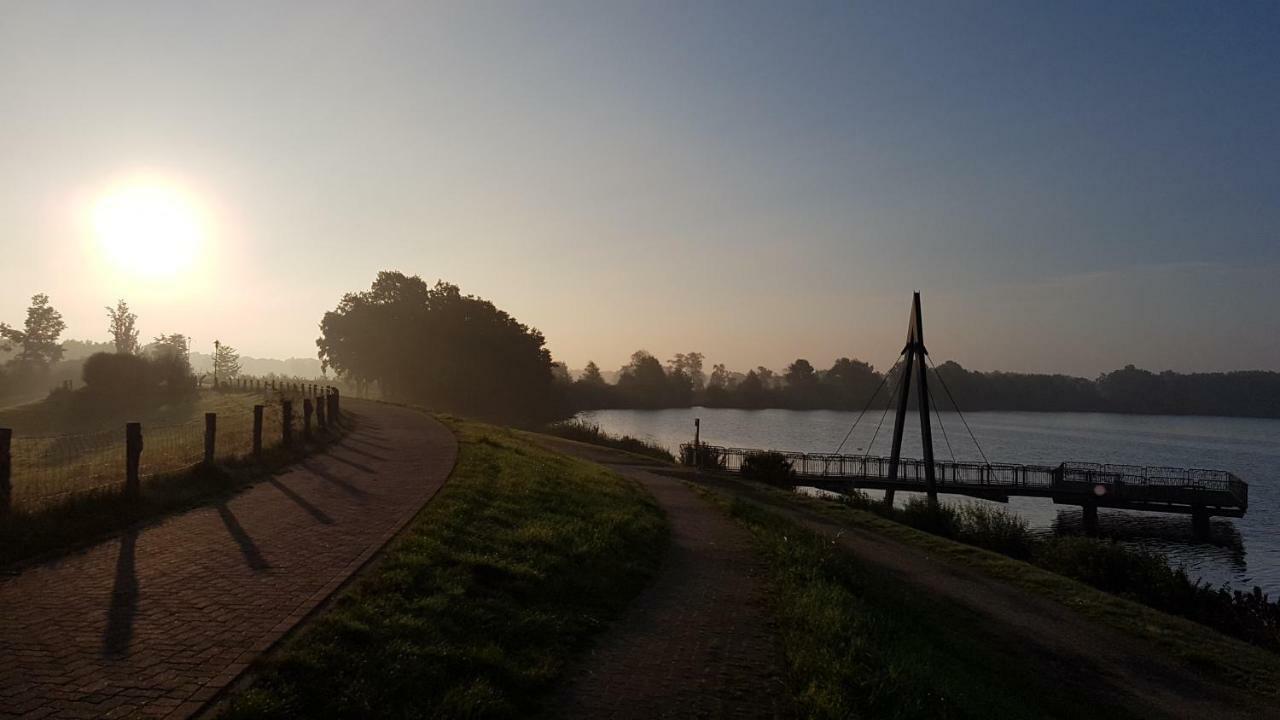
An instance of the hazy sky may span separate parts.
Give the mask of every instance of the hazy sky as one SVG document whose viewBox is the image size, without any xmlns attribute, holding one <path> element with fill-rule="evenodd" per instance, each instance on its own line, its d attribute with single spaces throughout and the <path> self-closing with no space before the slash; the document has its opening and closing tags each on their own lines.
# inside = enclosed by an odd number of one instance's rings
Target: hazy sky
<svg viewBox="0 0 1280 720">
<path fill-rule="evenodd" d="M 615 368 L 640 346 L 662 357 L 690 349 L 739 368 L 806 357 L 822 368 L 843 354 L 886 366 L 902 346 L 911 289 L 922 290 L 930 353 L 971 367 L 1092 374 L 1128 363 L 1183 371 L 1280 367 L 1280 3 L 680 2 L 129 3 L 32 1 L 0 5 L 0 319 L 19 324 L 30 295 L 46 291 L 68 320 L 70 338 L 106 339 L 105 305 L 123 296 L 135 307 L 143 335 L 185 331 L 204 350 L 217 337 L 254 356 L 313 356 L 317 322 L 345 291 L 366 288 L 379 268 L 448 279 L 544 331 L 557 359 Z M 137 187 L 157 189 L 181 217 L 147 228 L 198 234 L 188 267 L 144 277 L 128 266 L 170 252 L 143 245 L 121 264 L 111 261 L 95 209 Z"/>
</svg>

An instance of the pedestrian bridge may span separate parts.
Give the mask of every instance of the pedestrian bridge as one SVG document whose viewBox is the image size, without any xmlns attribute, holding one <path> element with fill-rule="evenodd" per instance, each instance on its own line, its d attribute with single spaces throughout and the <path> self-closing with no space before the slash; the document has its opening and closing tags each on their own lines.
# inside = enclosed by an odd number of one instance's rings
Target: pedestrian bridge
<svg viewBox="0 0 1280 720">
<path fill-rule="evenodd" d="M 1229 471 L 1103 464 L 1069 461 L 1056 466 L 935 461 L 933 466 L 937 492 L 965 495 L 1006 503 L 1011 496 L 1046 497 L 1059 504 L 1078 505 L 1086 509 L 1086 524 L 1090 524 L 1099 507 L 1144 511 L 1191 514 L 1199 524 L 1212 516 L 1242 517 L 1248 508 L 1248 485 Z M 922 460 L 903 458 L 898 461 L 896 479 L 890 479 L 890 457 L 771 451 L 701 445 L 702 466 L 738 473 L 746 459 L 755 453 L 775 452 L 787 458 L 795 474 L 794 484 L 838 492 L 860 489 L 927 491 L 926 463 Z M 681 445 L 681 458 L 695 458 L 692 444 Z"/>
</svg>

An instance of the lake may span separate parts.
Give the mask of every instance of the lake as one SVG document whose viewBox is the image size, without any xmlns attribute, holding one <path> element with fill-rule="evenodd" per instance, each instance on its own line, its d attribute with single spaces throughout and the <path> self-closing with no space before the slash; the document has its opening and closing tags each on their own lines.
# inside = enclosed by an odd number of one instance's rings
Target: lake
<svg viewBox="0 0 1280 720">
<path fill-rule="evenodd" d="M 1273 596 L 1280 594 L 1280 527 L 1272 513 L 1280 509 L 1280 420 L 1218 417 L 1150 416 L 1083 413 L 977 412 L 963 415 L 990 462 L 1055 465 L 1068 460 L 1229 470 L 1250 484 L 1250 507 L 1245 519 L 1214 518 L 1210 539 L 1198 542 L 1192 533 L 1190 516 L 1100 509 L 1099 525 L 1101 533 L 1160 551 L 1184 566 L 1193 577 L 1246 590 L 1258 585 Z M 701 418 L 703 442 L 716 445 L 811 452 L 833 452 L 854 423 L 857 412 L 690 408 L 659 410 L 605 410 L 580 413 L 579 417 L 615 434 L 626 434 L 660 443 L 674 451 L 680 443 L 693 441 L 693 418 Z M 1027 519 L 1036 531 L 1078 530 L 1082 524 L 1079 507 L 1054 505 L 1049 499 L 1014 498 L 1006 505 Z M 938 459 L 982 460 L 959 415 L 944 412 L 933 427 L 935 455 Z M 883 410 L 864 415 L 842 452 L 889 456 L 893 418 L 890 412 L 876 432 Z M 913 412 L 908 419 L 903 448 L 904 456 L 920 458 L 919 420 Z M 947 501 L 981 503 L 986 501 L 943 495 Z M 898 492 L 898 503 L 911 494 Z"/>
</svg>

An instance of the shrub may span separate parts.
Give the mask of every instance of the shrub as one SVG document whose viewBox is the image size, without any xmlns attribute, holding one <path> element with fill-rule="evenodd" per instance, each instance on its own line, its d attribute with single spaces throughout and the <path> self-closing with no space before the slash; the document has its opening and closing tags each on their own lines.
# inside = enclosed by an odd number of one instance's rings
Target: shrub
<svg viewBox="0 0 1280 720">
<path fill-rule="evenodd" d="M 682 445 L 680 449 L 680 461 L 682 465 L 708 470 L 724 470 L 726 461 L 720 450 L 715 447 L 699 444 L 696 449 L 691 445 Z"/>
<path fill-rule="evenodd" d="M 82 370 L 82 377 L 87 388 L 94 393 L 127 397 L 146 393 L 151 389 L 153 377 L 150 365 L 146 359 L 140 356 L 126 353 L 96 353 L 85 360 Z"/>
<path fill-rule="evenodd" d="M 741 475 L 746 479 L 774 485 L 793 485 L 795 474 L 791 463 L 782 453 L 774 452 L 757 452 L 746 455 L 741 468 Z"/>
</svg>

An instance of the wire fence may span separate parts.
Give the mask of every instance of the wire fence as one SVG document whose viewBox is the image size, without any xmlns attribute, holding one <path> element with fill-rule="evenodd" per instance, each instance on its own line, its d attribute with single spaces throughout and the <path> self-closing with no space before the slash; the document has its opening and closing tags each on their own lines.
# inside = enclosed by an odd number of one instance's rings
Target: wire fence
<svg viewBox="0 0 1280 720">
<path fill-rule="evenodd" d="M 125 425 L 114 429 L 68 435 L 25 436 L 0 428 L 0 512 L 14 508 L 31 509 L 65 500 L 73 495 L 96 491 L 125 489 L 131 480 L 128 473 L 130 443 Z M 176 424 L 142 425 L 140 447 L 135 450 L 137 459 L 136 483 L 144 483 L 159 476 L 185 472 L 205 462 L 209 452 L 215 462 L 227 462 L 251 456 L 255 448 L 254 406 L 216 412 L 211 438 L 203 416 Z M 224 388 L 232 392 L 257 391 L 262 393 L 260 449 L 267 450 L 284 444 L 284 403 L 292 403 L 292 442 L 302 441 L 303 402 L 314 386 L 270 388 Z M 313 405 L 324 405 L 329 416 L 336 407 L 337 392 L 318 386 Z M 311 432 L 318 431 L 318 412 L 311 417 Z"/>
</svg>

